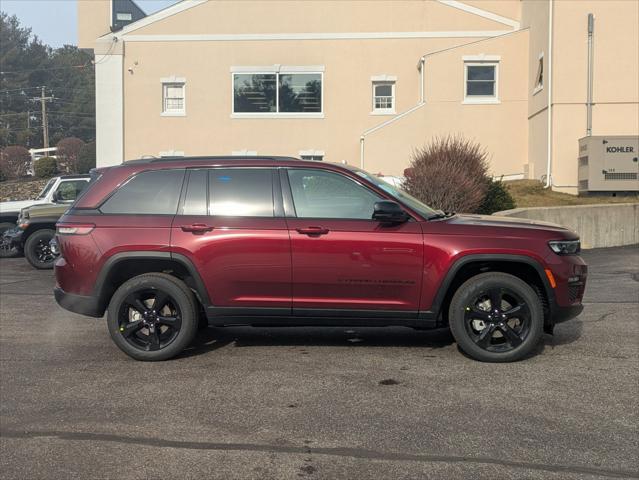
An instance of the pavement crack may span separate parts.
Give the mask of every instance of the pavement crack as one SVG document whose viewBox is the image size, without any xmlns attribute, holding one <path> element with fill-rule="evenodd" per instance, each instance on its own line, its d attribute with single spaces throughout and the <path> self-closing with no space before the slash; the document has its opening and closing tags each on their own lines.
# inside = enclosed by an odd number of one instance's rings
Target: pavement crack
<svg viewBox="0 0 639 480">
<path fill-rule="evenodd" d="M 385 452 L 358 448 L 336 447 L 320 447 L 277 445 L 242 443 L 226 443 L 195 441 L 186 441 L 141 437 L 132 437 L 112 434 L 56 431 L 29 431 L 3 430 L 0 434 L 2 438 L 23 439 L 50 438 L 69 441 L 110 442 L 164 448 L 176 448 L 194 450 L 240 451 L 251 451 L 255 452 L 334 456 L 373 460 L 393 461 L 426 462 L 472 464 L 481 464 L 548 472 L 593 475 L 615 478 L 628 478 L 639 479 L 639 471 L 614 470 L 573 465 L 563 465 L 522 462 L 486 457 L 402 453 L 398 452 Z"/>
</svg>

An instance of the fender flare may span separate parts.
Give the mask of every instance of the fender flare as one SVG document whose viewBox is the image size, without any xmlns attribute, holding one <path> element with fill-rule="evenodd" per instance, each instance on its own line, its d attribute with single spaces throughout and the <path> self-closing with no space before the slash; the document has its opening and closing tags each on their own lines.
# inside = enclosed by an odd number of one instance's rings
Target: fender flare
<svg viewBox="0 0 639 480">
<path fill-rule="evenodd" d="M 205 308 L 211 305 L 207 290 L 203 281 L 197 270 L 188 257 L 177 253 L 157 251 L 129 251 L 114 254 L 104 263 L 96 279 L 93 294 L 96 298 L 100 299 L 100 305 L 107 299 L 103 299 L 104 285 L 109 275 L 118 264 L 128 260 L 142 259 L 147 260 L 151 259 L 175 261 L 181 265 L 187 270 L 194 281 L 196 293 Z"/>
<path fill-rule="evenodd" d="M 531 257 L 523 255 L 507 254 L 492 254 L 472 254 L 463 256 L 455 261 L 448 270 L 437 292 L 433 301 L 429 312 L 424 312 L 437 318 L 441 310 L 442 304 L 455 277 L 464 266 L 470 263 L 492 261 L 518 263 L 523 263 L 533 267 L 541 280 L 546 295 L 548 300 L 548 306 L 550 310 L 550 318 L 552 318 L 555 307 L 555 295 L 546 275 L 543 266 L 535 259 Z"/>
</svg>

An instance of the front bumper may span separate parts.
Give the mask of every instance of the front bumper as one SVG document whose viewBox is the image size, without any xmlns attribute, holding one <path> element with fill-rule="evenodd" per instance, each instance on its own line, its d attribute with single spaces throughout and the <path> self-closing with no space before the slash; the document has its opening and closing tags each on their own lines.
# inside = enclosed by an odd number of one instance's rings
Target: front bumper
<svg viewBox="0 0 639 480">
<path fill-rule="evenodd" d="M 85 296 L 68 293 L 63 290 L 59 287 L 54 287 L 54 295 L 57 303 L 63 308 L 72 312 L 92 317 L 101 318 L 104 314 L 104 309 L 100 308 L 98 299 L 93 296 Z"/>
<path fill-rule="evenodd" d="M 5 231 L 0 238 L 0 244 L 7 246 L 11 248 L 15 248 L 22 249 L 22 238 L 25 231 L 17 227 L 15 227 Z"/>
<path fill-rule="evenodd" d="M 559 306 L 555 306 L 552 316 L 553 324 L 556 324 L 567 321 L 576 317 L 583 311 L 584 307 L 582 304 L 578 304 L 566 307 Z"/>
</svg>

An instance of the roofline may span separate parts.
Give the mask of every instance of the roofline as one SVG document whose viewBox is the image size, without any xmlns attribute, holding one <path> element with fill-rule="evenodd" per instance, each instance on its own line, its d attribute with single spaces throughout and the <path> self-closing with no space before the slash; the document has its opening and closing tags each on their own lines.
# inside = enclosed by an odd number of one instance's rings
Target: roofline
<svg viewBox="0 0 639 480">
<path fill-rule="evenodd" d="M 131 23 L 116 32 L 110 32 L 97 38 L 97 40 L 110 40 L 126 34 L 133 31 L 187 10 L 207 2 L 209 0 L 181 0 L 181 1 Z"/>
<path fill-rule="evenodd" d="M 210 0 L 182 0 L 179 2 L 165 8 L 127 25 L 116 32 L 110 32 L 96 39 L 102 41 L 111 40 L 120 36 L 124 36 L 134 31 L 200 5 Z M 520 29 L 520 22 L 477 7 L 472 6 L 457 0 L 435 0 L 440 4 L 496 22 L 510 27 L 515 30 Z M 138 6 L 143 12 L 145 11 Z"/>
</svg>

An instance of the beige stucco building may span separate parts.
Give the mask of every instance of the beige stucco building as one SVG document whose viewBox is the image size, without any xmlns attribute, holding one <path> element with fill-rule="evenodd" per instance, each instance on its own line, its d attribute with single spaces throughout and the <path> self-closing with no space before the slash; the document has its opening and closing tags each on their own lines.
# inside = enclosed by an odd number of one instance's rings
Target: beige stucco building
<svg viewBox="0 0 639 480">
<path fill-rule="evenodd" d="M 147 155 L 287 155 L 353 164 L 383 175 L 402 175 L 413 150 L 437 136 L 458 133 L 478 141 L 490 152 L 492 174 L 515 178 L 543 178 L 562 190 L 576 194 L 578 139 L 587 135 L 639 135 L 639 2 L 632 0 L 369 0 L 187 0 L 110 32 L 119 5 L 108 0 L 79 0 L 79 46 L 95 50 L 98 166 L 106 166 Z M 588 78 L 592 78 L 592 127 L 588 133 Z M 589 53 L 588 15 L 593 13 L 592 57 Z"/>
</svg>

